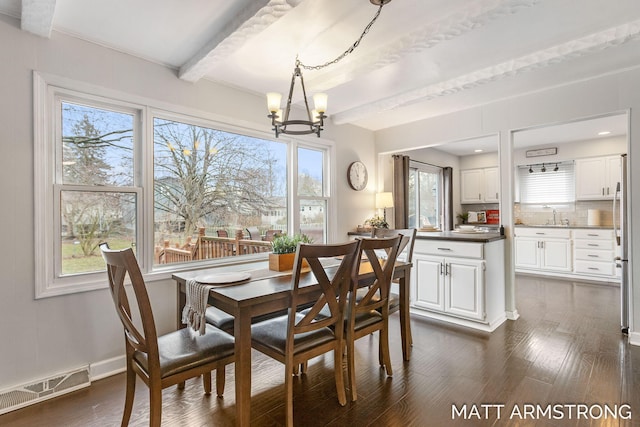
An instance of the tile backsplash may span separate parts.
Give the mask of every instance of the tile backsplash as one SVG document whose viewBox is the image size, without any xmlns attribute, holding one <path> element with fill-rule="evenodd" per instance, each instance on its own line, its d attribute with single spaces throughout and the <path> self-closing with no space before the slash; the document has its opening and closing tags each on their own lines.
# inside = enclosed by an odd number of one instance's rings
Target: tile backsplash
<svg viewBox="0 0 640 427">
<path fill-rule="evenodd" d="M 556 222 L 558 223 L 562 220 L 568 219 L 571 226 L 588 226 L 588 210 L 598 210 L 600 214 L 600 226 L 613 226 L 612 201 L 577 201 L 575 204 L 575 210 L 567 212 L 567 211 L 558 212 L 556 216 Z M 522 223 L 526 225 L 541 225 L 553 222 L 553 218 L 552 209 L 547 212 L 540 212 L 522 211 L 519 204 L 514 204 L 514 217 L 516 223 Z"/>
</svg>

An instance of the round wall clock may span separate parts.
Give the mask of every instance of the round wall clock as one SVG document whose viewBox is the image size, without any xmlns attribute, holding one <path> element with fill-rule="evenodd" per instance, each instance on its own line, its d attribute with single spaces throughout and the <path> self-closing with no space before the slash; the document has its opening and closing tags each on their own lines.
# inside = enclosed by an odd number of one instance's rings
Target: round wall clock
<svg viewBox="0 0 640 427">
<path fill-rule="evenodd" d="M 363 190 L 366 186 L 368 181 L 368 175 L 366 167 L 363 163 L 359 161 L 355 161 L 349 165 L 347 173 L 348 183 L 354 190 L 359 191 Z"/>
</svg>

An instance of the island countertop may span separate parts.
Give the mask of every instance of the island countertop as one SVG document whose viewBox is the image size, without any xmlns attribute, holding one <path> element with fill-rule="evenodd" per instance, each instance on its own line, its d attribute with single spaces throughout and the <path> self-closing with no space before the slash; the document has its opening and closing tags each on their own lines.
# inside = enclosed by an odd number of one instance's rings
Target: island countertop
<svg viewBox="0 0 640 427">
<path fill-rule="evenodd" d="M 416 239 L 433 240 L 441 240 L 456 241 L 469 242 L 486 243 L 498 240 L 505 239 L 505 235 L 501 235 L 497 232 L 486 232 L 464 233 L 453 231 L 429 232 L 424 232 L 418 231 L 416 235 Z"/>
</svg>

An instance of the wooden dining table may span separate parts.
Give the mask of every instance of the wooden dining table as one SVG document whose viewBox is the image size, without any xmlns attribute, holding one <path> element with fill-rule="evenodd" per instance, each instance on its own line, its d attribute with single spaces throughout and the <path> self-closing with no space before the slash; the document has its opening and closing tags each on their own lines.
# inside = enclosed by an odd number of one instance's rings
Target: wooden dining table
<svg viewBox="0 0 640 427">
<path fill-rule="evenodd" d="M 234 316 L 235 358 L 236 426 L 249 426 L 251 418 L 251 330 L 252 318 L 273 313 L 277 313 L 287 309 L 291 304 L 292 276 L 291 272 L 277 272 L 264 269 L 248 270 L 251 274 L 251 278 L 244 282 L 230 286 L 215 286 L 209 294 L 209 304 L 218 308 Z M 402 351 L 404 360 L 410 360 L 411 342 L 409 320 L 409 288 L 411 263 L 397 261 L 393 277 L 399 282 L 401 336 L 402 340 Z M 176 319 L 178 328 L 184 327 L 181 314 L 186 301 L 185 288 L 187 280 L 214 274 L 221 271 L 218 267 L 173 273 L 172 277 L 177 283 L 177 298 Z M 315 301 L 320 293 L 320 287 L 311 272 L 301 275 L 300 288 L 304 290 L 301 294 L 307 302 Z M 374 274 L 368 262 L 361 262 L 359 276 L 359 286 L 364 287 L 374 281 Z M 329 270 L 335 267 L 327 266 Z"/>
</svg>

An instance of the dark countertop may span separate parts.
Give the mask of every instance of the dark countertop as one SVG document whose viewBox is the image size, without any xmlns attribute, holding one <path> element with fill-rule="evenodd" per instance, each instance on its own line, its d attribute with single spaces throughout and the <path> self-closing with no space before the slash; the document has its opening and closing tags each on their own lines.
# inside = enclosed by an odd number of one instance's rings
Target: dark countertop
<svg viewBox="0 0 640 427">
<path fill-rule="evenodd" d="M 563 225 L 536 225 L 516 224 L 515 227 L 526 228 L 548 228 L 571 229 L 599 229 L 612 230 L 614 226 L 610 225 L 602 226 L 571 225 L 567 226 Z"/>
<path fill-rule="evenodd" d="M 497 232 L 486 232 L 466 233 L 462 233 L 454 231 L 434 232 L 422 232 L 418 231 L 416 237 L 417 239 L 432 240 L 443 240 L 467 242 L 485 243 L 505 239 L 505 236 L 501 235 Z"/>
</svg>

